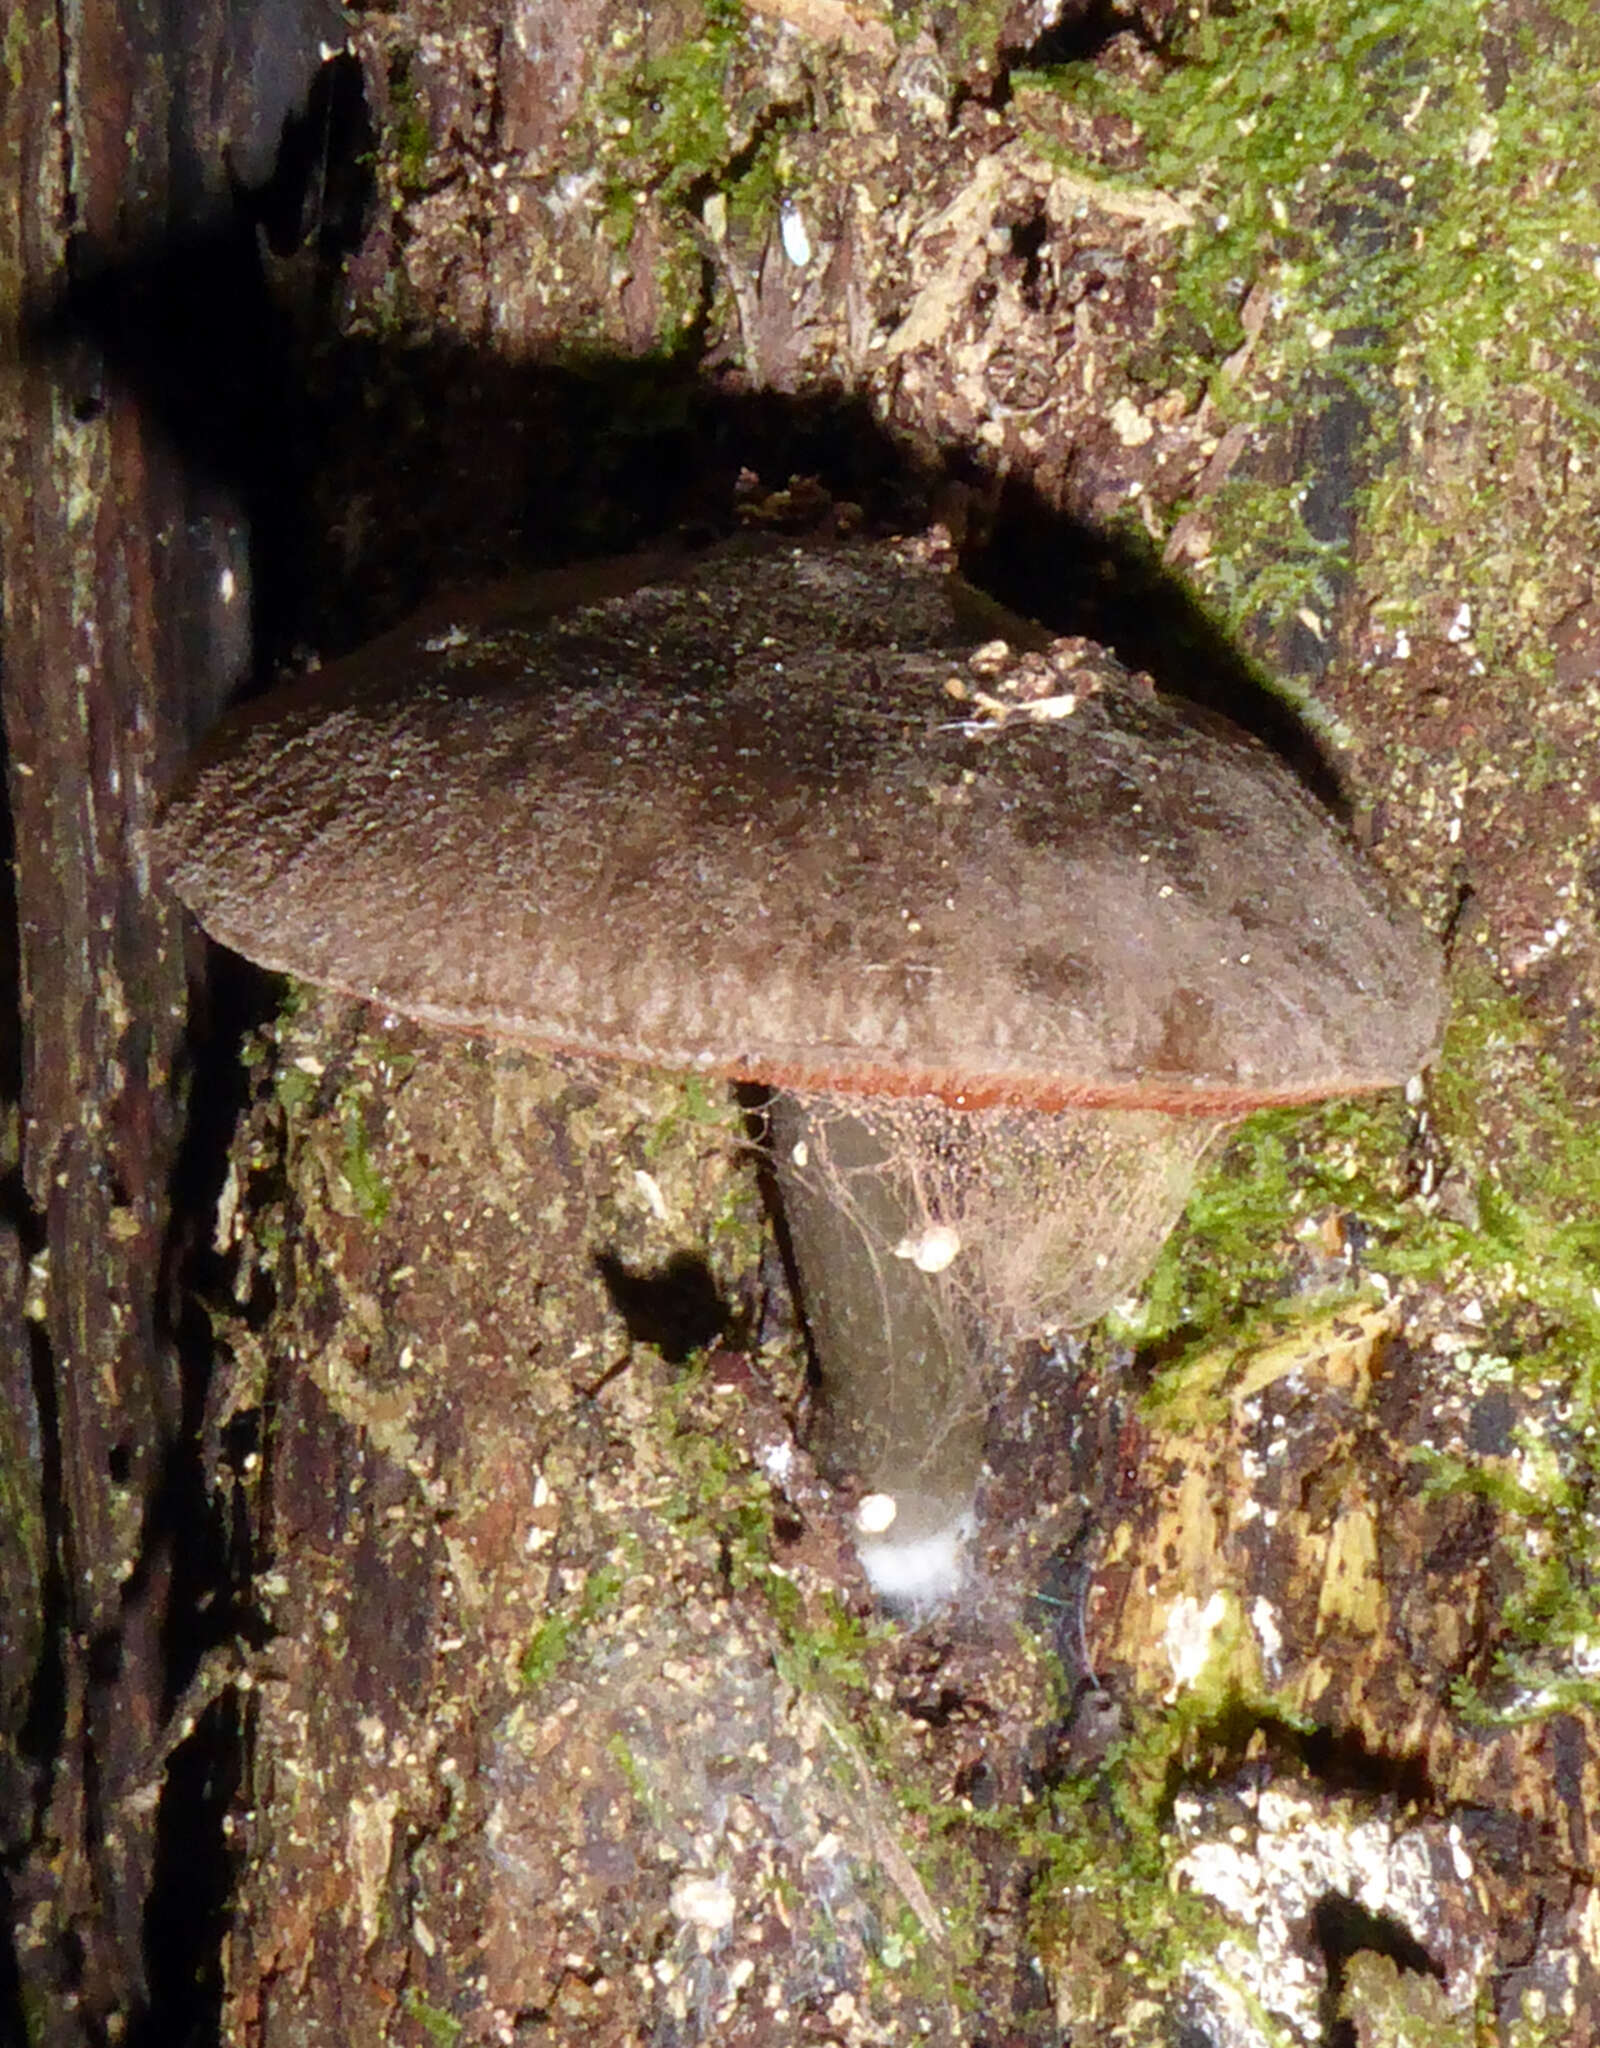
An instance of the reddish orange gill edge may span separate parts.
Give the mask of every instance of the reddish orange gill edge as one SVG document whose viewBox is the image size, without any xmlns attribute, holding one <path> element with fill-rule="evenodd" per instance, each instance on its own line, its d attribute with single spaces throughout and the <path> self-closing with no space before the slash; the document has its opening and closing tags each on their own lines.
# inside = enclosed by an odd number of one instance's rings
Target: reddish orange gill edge
<svg viewBox="0 0 1600 2048">
<path fill-rule="evenodd" d="M 1237 1118 L 1261 1108 L 1299 1106 L 1400 1085 L 1400 1079 L 1340 1076 L 1274 1086 L 1218 1081 L 1187 1082 L 1165 1075 L 1103 1081 L 1023 1072 L 974 1074 L 914 1063 L 895 1064 L 833 1053 L 811 1059 L 767 1058 L 758 1054 L 688 1055 L 670 1048 L 618 1041 L 579 1040 L 537 1030 L 525 1020 L 473 1015 L 431 1004 L 386 1005 L 380 994 L 349 990 L 375 1005 L 398 1011 L 428 1025 L 561 1056 L 621 1062 L 804 1093 L 873 1099 L 936 1099 L 956 1109 L 1010 1108 L 1049 1112 L 1078 1108 L 1140 1110 L 1179 1116 Z"/>
<path fill-rule="evenodd" d="M 1113 1082 L 1081 1081 L 1026 1073 L 964 1078 L 942 1069 L 913 1067 L 890 1071 L 867 1067 L 845 1069 L 821 1064 L 761 1063 L 757 1066 L 708 1070 L 793 1092 L 862 1097 L 932 1098 L 958 1109 L 1016 1108 L 1048 1112 L 1079 1108 L 1142 1110 L 1181 1116 L 1239 1117 L 1261 1108 L 1299 1105 L 1373 1090 L 1372 1079 L 1269 1089 L 1225 1083 L 1188 1083 L 1160 1076 Z"/>
</svg>

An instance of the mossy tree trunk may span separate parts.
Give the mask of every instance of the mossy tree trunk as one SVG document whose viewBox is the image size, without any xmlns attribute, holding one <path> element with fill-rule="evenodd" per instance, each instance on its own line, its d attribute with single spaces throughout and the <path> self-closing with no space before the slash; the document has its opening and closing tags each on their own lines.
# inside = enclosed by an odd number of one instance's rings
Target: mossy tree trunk
<svg viewBox="0 0 1600 2048">
<path fill-rule="evenodd" d="M 1385 312 L 1523 380 L 1486 406 L 1411 346 L 1402 361 L 1417 517 L 1355 529 L 1356 588 L 1284 579 L 1277 645 L 1352 729 L 1351 794 L 1389 820 L 1385 857 L 1437 908 L 1466 895 L 1552 1046 L 1501 996 L 1433 1084 L 1458 1247 L 1400 1300 L 1400 1329 L 1207 1369 L 1152 1413 L 1112 1351 L 1039 1359 L 1006 1398 L 1004 1456 L 984 1500 L 1003 1627 L 982 1611 L 952 1640 L 868 1641 L 825 1501 L 811 1514 L 780 1404 L 727 1353 L 693 1376 L 619 1337 L 614 1304 L 659 1334 L 663 1282 L 701 1340 L 718 1326 L 686 1244 L 736 1311 L 742 1224 L 708 1134 L 662 1165 L 666 1100 L 655 1095 L 297 1023 L 235 1157 L 242 1319 L 206 1417 L 163 1291 L 179 1249 L 163 1209 L 175 1143 L 169 1084 L 182 989 L 172 924 L 144 890 L 136 839 L 152 780 L 242 658 L 243 565 L 209 470 L 181 469 L 82 340 L 7 365 L 0 551 L 24 1033 L 4 1057 L 13 1121 L 0 1261 L 0 1757 L 0 1815 L 24 1933 L 1 1999 L 27 2003 L 51 2048 L 174 2003 L 139 1991 L 149 1929 L 184 1912 L 186 1872 L 151 1883 L 164 1823 L 218 1792 L 157 1726 L 205 1642 L 197 1607 L 227 1579 L 169 1533 L 212 1534 L 203 1447 L 259 1489 L 259 1592 L 278 1636 L 258 1662 L 226 2026 L 238 2041 L 440 2039 L 489 2024 L 543 2042 L 767 2026 L 766 2039 L 949 2036 L 952 1982 L 1002 2037 L 1155 2038 L 1233 1933 L 1303 1994 L 1293 2039 L 1319 2038 L 1344 1964 L 1402 1964 L 1409 1990 L 1491 2006 L 1507 2041 L 1594 2038 L 1591 1373 L 1538 1361 L 1592 1328 L 1590 1253 L 1567 1226 L 1595 1208 L 1569 1098 L 1592 1102 L 1593 905 L 1560 878 L 1587 872 L 1593 821 L 1566 783 L 1592 765 L 1594 614 L 1586 543 L 1582 315 L 1474 282 L 1484 221 L 1524 224 L 1570 172 L 1573 212 L 1518 283 L 1588 277 L 1586 42 L 1502 6 L 1427 9 L 1417 26 L 1460 40 L 1460 63 L 1408 45 L 1381 8 L 1218 10 L 1211 56 L 1164 67 L 1119 36 L 1095 67 L 1161 102 L 1202 92 L 1217 112 L 1139 156 L 1060 80 L 1002 94 L 993 9 L 938 9 L 948 83 L 821 50 L 805 58 L 815 133 L 701 120 L 705 105 L 790 106 L 793 50 L 728 9 L 656 8 L 646 49 L 613 9 L 528 0 L 520 48 L 501 11 L 452 5 L 453 36 L 422 35 L 414 9 L 367 13 L 368 81 L 389 79 L 398 164 L 356 305 L 370 335 L 389 305 L 419 306 L 451 344 L 407 356 L 410 427 L 366 404 L 381 520 L 349 519 L 340 575 L 368 607 L 411 522 L 434 562 L 523 502 L 504 381 L 473 412 L 457 336 L 483 334 L 513 357 L 578 332 L 646 348 L 704 288 L 703 216 L 679 220 L 671 192 L 726 184 L 732 223 L 710 312 L 759 385 L 870 392 L 894 436 L 956 465 L 999 453 L 1019 558 L 1052 590 L 1078 557 L 1100 578 L 1076 624 L 1152 648 L 1194 687 L 1241 670 L 1175 594 L 1065 523 L 1147 507 L 1149 536 L 1248 616 L 1290 536 L 1342 546 L 1363 475 L 1342 405 L 1275 459 L 1296 364 L 1360 352 L 1367 148 L 1411 174 L 1456 165 L 1464 213 L 1402 221 L 1397 250 L 1460 250 L 1461 284 L 1376 280 Z M 259 171 L 270 123 L 210 92 L 221 8 L 184 7 L 184 64 L 141 42 L 132 6 L 11 4 L 0 24 L 0 295 L 11 340 L 76 277 L 153 279 L 173 234 L 216 224 L 224 132 Z M 1033 1586 L 1066 1662 L 1091 1655 L 1135 1739 L 1109 1772 L 1094 1711 L 1051 1731 L 1054 1703 L 1009 1626 Z M 567 532 L 558 450 L 593 494 L 588 423 L 560 383 L 539 427 L 535 532 Z M 1272 65 L 1318 74 L 1346 29 L 1373 37 L 1329 145 Z M 779 258 L 771 157 L 756 134 L 779 135 L 800 225 L 838 242 L 825 274 Z M 403 506 L 405 461 L 444 418 L 469 486 Z M 1443 1210 L 1327 1188 L 1300 1209 L 1375 1216 L 1378 1240 L 1439 1228 Z M 1146 354 L 1168 279 L 1201 266 L 1220 310 Z M 541 122 L 585 52 L 623 97 L 578 94 L 558 140 Z M 720 445 L 776 485 L 790 472 L 730 407 Z M 623 289 L 598 212 L 624 187 L 636 211 Z M 1572 136 L 1517 141 L 1520 73 Z M 1183 241 L 1194 134 L 1220 205 Z M 1225 237 L 1267 210 L 1284 238 L 1240 268 Z M 1286 1849 L 1311 1842 L 1328 1892 L 1280 1882 Z M 1372 1882 L 1378 1904 L 1342 1931 L 1317 1910 Z M 525 175 L 550 173 L 572 212 L 526 203 Z M 1309 218 L 1335 161 L 1361 189 Z M 1389 1908 L 1381 1887 L 1412 1868 L 1428 1890 Z M 523 163 L 486 167 L 500 116 Z M 264 1334 L 247 1323 L 268 1276 L 280 1297 Z M 1287 123 L 1305 177 L 1262 148 Z M 636 532 L 640 464 L 615 493 Z M 292 44 L 302 11 L 261 7 Z"/>
</svg>

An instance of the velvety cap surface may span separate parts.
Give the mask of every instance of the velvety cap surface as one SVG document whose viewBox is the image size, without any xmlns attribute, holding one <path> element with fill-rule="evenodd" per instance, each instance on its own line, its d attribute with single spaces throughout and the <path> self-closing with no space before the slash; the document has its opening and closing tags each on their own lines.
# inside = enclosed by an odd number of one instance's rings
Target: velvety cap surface
<svg viewBox="0 0 1600 2048">
<path fill-rule="evenodd" d="M 255 961 L 422 1018 L 515 1041 L 809 1087 L 1040 1104 L 1127 1103 L 1220 1112 L 1401 1082 L 1435 1052 L 1444 1007 L 1437 950 L 1288 771 L 1252 739 L 1159 697 L 1086 642 L 983 650 L 959 581 L 886 548 L 715 555 L 679 577 L 533 624 L 416 628 L 298 684 L 224 724 L 192 765 L 158 829 L 158 853 L 175 888 L 213 935 Z"/>
</svg>

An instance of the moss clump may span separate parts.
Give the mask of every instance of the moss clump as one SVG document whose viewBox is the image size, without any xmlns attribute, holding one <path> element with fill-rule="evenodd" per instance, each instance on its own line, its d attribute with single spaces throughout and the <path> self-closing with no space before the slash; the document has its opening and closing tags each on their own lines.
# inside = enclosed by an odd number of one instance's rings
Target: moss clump
<svg viewBox="0 0 1600 2048">
<path fill-rule="evenodd" d="M 729 110 L 729 73 L 748 26 L 738 0 L 704 0 L 698 32 L 686 34 L 658 52 L 638 57 L 602 91 L 598 112 L 601 131 L 617 144 L 621 171 L 630 187 L 654 190 L 668 203 L 681 202 L 723 170 L 734 150 Z"/>
<path fill-rule="evenodd" d="M 313 1103 L 318 1091 L 318 1085 L 314 1075 L 293 1066 L 280 1070 L 273 1078 L 273 1092 L 278 1104 L 291 1121 Z"/>
<path fill-rule="evenodd" d="M 1496 1349 L 1476 1369 L 1495 1364 L 1520 1388 L 1524 1413 L 1503 1456 L 1471 1457 L 1421 1453 L 1430 1492 L 1476 1495 L 1494 1506 L 1509 1590 L 1502 1603 L 1503 1640 L 1490 1673 L 1455 1686 L 1456 1708 L 1469 1720 L 1500 1725 L 1585 1705 L 1600 1706 L 1600 1539 L 1591 1510 L 1600 1474 L 1600 1130 L 1591 1107 L 1575 1099 L 1574 1076 L 1600 1071 L 1600 1037 L 1592 1024 L 1574 1025 L 1556 1045 L 1519 1002 L 1480 976 L 1451 1039 L 1456 1056 L 1443 1063 L 1433 1088 L 1439 1130 L 1477 1225 L 1455 1233 L 1457 1268 L 1477 1294 Z"/>
<path fill-rule="evenodd" d="M 785 1642 L 775 1661 L 782 1677 L 798 1691 L 821 1689 L 838 1697 L 857 1695 L 864 1700 L 871 1690 L 870 1655 L 898 1633 L 895 1624 L 887 1621 L 865 1622 L 851 1614 L 835 1596 L 823 1602 L 820 1618 L 807 1624 L 792 1614 L 778 1613 L 785 1628 Z"/>
<path fill-rule="evenodd" d="M 1151 374 L 1185 389 L 1207 388 L 1221 415 L 1289 438 L 1338 407 L 1347 415 L 1349 492 L 1384 563 L 1384 613 L 1402 625 L 1443 588 L 1470 604 L 1484 659 L 1541 658 L 1537 636 L 1522 637 L 1528 608 L 1505 604 L 1506 567 L 1547 558 L 1543 529 L 1576 517 L 1564 478 L 1559 503 L 1525 490 L 1501 492 L 1500 452 L 1527 443 L 1527 404 L 1555 406 L 1579 432 L 1594 429 L 1587 339 L 1600 312 L 1600 199 L 1588 174 L 1600 24 L 1587 0 L 1556 0 L 1537 20 L 1489 22 L 1480 0 L 1443 0 L 1421 9 L 1390 0 L 1295 1 L 1185 12 L 1155 80 L 1134 82 L 1089 62 L 1018 80 L 1115 119 L 1140 139 L 1139 179 L 1182 193 L 1197 214 L 1172 277 Z M 1207 506 L 1215 544 L 1207 583 L 1237 622 L 1284 621 L 1310 605 L 1324 615 L 1347 561 L 1347 525 L 1308 517 L 1305 487 L 1245 463 Z M 1471 437 L 1471 513 L 1407 458 L 1418 436 Z"/>
<path fill-rule="evenodd" d="M 1596 1420 L 1600 1389 L 1600 1123 L 1574 1087 L 1574 1077 L 1600 1073 L 1600 1032 L 1592 1022 L 1571 1025 L 1559 1047 L 1520 1002 L 1479 972 L 1458 1004 L 1458 1021 L 1432 1086 L 1435 1119 L 1456 1180 L 1469 1191 L 1477 1228 L 1459 1230 L 1454 1245 L 1481 1287 L 1517 1317 L 1506 1333 L 1533 1378 L 1567 1380 L 1581 1421 Z"/>
<path fill-rule="evenodd" d="M 1348 1242 L 1361 1242 L 1364 1268 L 1385 1272 L 1442 1270 L 1455 1244 L 1455 1234 L 1416 1203 L 1410 1148 L 1417 1118 L 1397 1093 L 1363 1101 L 1336 1103 L 1314 1112 L 1268 1111 L 1243 1122 L 1203 1178 L 1137 1302 L 1112 1319 L 1113 1332 L 1163 1358 L 1183 1354 L 1191 1344 L 1210 1345 L 1224 1332 L 1247 1342 L 1267 1323 L 1280 1326 L 1286 1313 L 1323 1311 L 1338 1295 L 1361 1287 L 1361 1266 L 1322 1258 L 1310 1272 L 1296 1272 L 1302 1244 L 1325 1216 L 1345 1217 Z"/>
<path fill-rule="evenodd" d="M 737 0 L 703 0 L 698 10 L 687 8 L 687 31 L 656 48 L 647 29 L 642 50 L 633 49 L 595 93 L 594 117 L 604 178 L 602 212 L 607 237 L 618 251 L 630 249 L 642 201 L 648 194 L 656 201 L 655 274 L 660 301 L 661 369 L 666 374 L 704 342 L 693 333 L 706 309 L 704 267 L 708 256 L 756 270 L 763 247 L 776 230 L 782 198 L 795 187 L 793 136 L 813 129 L 815 114 L 810 92 L 791 101 L 773 99 L 751 40 L 751 24 Z"/>
<path fill-rule="evenodd" d="M 388 1212 L 391 1198 L 390 1190 L 373 1163 L 367 1136 L 364 1110 L 360 1101 L 352 1096 L 341 1103 L 341 1125 L 344 1136 L 344 1149 L 340 1165 L 341 1177 L 360 1215 L 375 1228 L 382 1224 Z"/>
<path fill-rule="evenodd" d="M 718 1552 L 725 1578 L 734 1590 L 766 1580 L 771 1557 L 773 1504 L 771 1483 L 717 1433 L 714 1421 L 698 1418 L 690 1409 L 691 1388 L 681 1384 L 669 1390 L 661 1406 L 658 1426 L 666 1468 L 666 1485 L 657 1510 L 684 1540 L 709 1542 Z"/>
<path fill-rule="evenodd" d="M 1427 1495 L 1470 1495 L 1489 1501 L 1497 1511 L 1509 1586 L 1500 1609 L 1504 1640 L 1486 1680 L 1459 1678 L 1451 1683 L 1452 1705 L 1465 1722 L 1475 1727 L 1504 1727 L 1582 1708 L 1600 1710 L 1600 1556 L 1587 1503 L 1596 1476 L 1589 1463 L 1579 1466 L 1546 1434 L 1527 1424 L 1519 1431 L 1515 1458 L 1502 1465 L 1435 1452 L 1419 1454 L 1427 1469 Z"/>
<path fill-rule="evenodd" d="M 523 1653 L 518 1669 L 522 1683 L 531 1690 L 544 1683 L 562 1666 L 577 1634 L 613 1607 L 620 1596 L 634 1559 L 625 1564 L 618 1560 L 591 1570 L 585 1575 L 575 1600 L 565 1609 L 548 1615 L 535 1631 Z"/>
<path fill-rule="evenodd" d="M 1218 1629 L 1213 1656 L 1197 1681 L 1167 1712 L 1135 1714 L 1128 1734 L 1093 1775 L 1075 1777 L 1054 1788 L 1030 1822 L 1030 1860 L 1037 1874 L 1031 1893 L 1031 1936 L 1070 2023 L 1091 2030 L 1141 2008 L 1154 2014 L 1183 1980 L 1190 1962 L 1213 1957 L 1224 1938 L 1237 1943 L 1241 1934 L 1201 1895 L 1174 1882 L 1174 1865 L 1183 1851 L 1172 1827 L 1173 1795 L 1184 1783 L 1207 1779 L 1242 1754 L 1253 1729 L 1292 1725 L 1279 1704 L 1238 1681 L 1241 1651 L 1248 1655 L 1249 1631 L 1235 1613 Z"/>
<path fill-rule="evenodd" d="M 1269 1111 L 1242 1123 L 1201 1182 L 1138 1303 L 1117 1325 L 1117 1333 L 1166 1354 L 1229 1330 L 1245 1336 L 1258 1312 L 1279 1321 L 1290 1303 L 1321 1310 L 1340 1286 L 1360 1287 L 1364 1275 L 1475 1285 L 1514 1321 L 1534 1377 L 1576 1375 L 1574 1390 L 1586 1414 L 1600 1401 L 1600 1306 L 1593 1283 L 1600 1266 L 1600 1126 L 1572 1093 L 1573 1066 L 1600 1065 L 1600 1041 L 1584 1056 L 1566 1043 L 1559 1052 L 1519 1000 L 1476 971 L 1458 975 L 1453 1020 L 1420 1113 L 1397 1092 L 1302 1112 Z M 1296 1255 L 1319 1217 L 1341 1216 L 1352 1252 L 1344 1278 L 1320 1261 L 1321 1287 L 1308 1287 Z"/>
<path fill-rule="evenodd" d="M 420 192 L 426 186 L 433 150 L 433 140 L 425 109 L 411 72 L 411 53 L 399 50 L 390 60 L 387 79 L 390 117 L 385 139 L 385 150 L 391 162 L 398 195 L 407 196 Z"/>
<path fill-rule="evenodd" d="M 451 2048 L 463 2033 L 463 2023 L 428 2001 L 412 1986 L 405 1994 L 404 2007 L 407 2014 L 415 2019 L 430 2041 L 442 2048 Z"/>
</svg>

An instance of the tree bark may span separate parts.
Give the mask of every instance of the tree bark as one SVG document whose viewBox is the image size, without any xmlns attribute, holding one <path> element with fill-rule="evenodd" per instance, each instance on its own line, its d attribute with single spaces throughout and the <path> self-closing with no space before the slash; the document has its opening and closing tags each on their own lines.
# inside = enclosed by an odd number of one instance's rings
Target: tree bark
<svg viewBox="0 0 1600 2048">
<path fill-rule="evenodd" d="M 237 250 L 225 153 L 232 143 L 256 164 L 310 72 L 302 49 L 294 92 L 263 104 L 242 67 L 250 25 L 219 0 L 155 20 L 125 0 L 15 0 L 5 19 L 0 85 L 0 320 L 4 320 L 0 522 L 5 748 L 16 883 L 6 1008 L 17 1031 L 3 1083 L 13 1104 L 0 1264 L 7 1420 L 0 1437 L 0 1492 L 12 1524 L 1 1562 L 0 1735 L 19 1762 L 0 1782 L 0 1833 L 16 1882 L 17 1951 L 9 1992 L 43 2042 L 98 2039 L 150 2016 L 146 1954 L 151 1885 L 163 1817 L 158 1793 L 162 1722 L 184 1677 L 197 1574 L 184 1516 L 208 1518 L 195 1493 L 194 1380 L 185 1363 L 169 1280 L 183 1244 L 170 1197 L 178 1165 L 187 1003 L 183 926 L 151 877 L 142 837 L 174 762 L 250 665 L 250 580 L 245 527 L 226 479 L 196 473 L 111 359 L 134 361 L 177 243 L 202 294 L 222 250 Z M 278 34 L 267 8 L 250 19 Z"/>
</svg>

